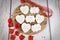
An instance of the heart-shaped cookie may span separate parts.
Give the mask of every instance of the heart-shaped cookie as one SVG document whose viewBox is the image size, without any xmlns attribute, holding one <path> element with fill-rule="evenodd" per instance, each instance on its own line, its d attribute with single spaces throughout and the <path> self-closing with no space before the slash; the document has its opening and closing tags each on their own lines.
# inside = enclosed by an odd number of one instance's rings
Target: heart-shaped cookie
<svg viewBox="0 0 60 40">
<path fill-rule="evenodd" d="M 35 24 L 34 26 L 33 24 L 31 30 L 34 32 L 36 32 L 40 30 L 41 30 L 41 25 L 39 24 Z"/>
<path fill-rule="evenodd" d="M 27 14 L 29 11 L 29 7 L 25 5 L 26 6 L 22 6 L 21 5 L 20 10 L 23 14 Z"/>
<path fill-rule="evenodd" d="M 36 14 L 34 13 L 39 13 L 39 11 L 40 11 L 38 7 L 31 7 L 30 10 L 30 12 Z"/>
<path fill-rule="evenodd" d="M 24 22 L 25 18 L 25 16 L 23 15 L 17 15 L 16 17 L 16 21 L 21 24 Z"/>
<path fill-rule="evenodd" d="M 25 34 L 27 32 L 31 29 L 31 25 L 29 24 L 23 23 L 22 25 L 22 29 Z"/>
<path fill-rule="evenodd" d="M 44 16 L 42 15 L 37 14 L 36 17 L 36 22 L 38 23 L 42 23 L 44 20 Z"/>
</svg>

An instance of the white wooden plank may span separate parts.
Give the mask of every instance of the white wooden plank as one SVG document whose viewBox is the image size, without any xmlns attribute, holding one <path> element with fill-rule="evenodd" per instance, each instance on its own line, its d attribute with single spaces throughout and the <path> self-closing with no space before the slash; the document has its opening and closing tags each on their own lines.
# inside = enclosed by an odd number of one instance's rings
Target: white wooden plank
<svg viewBox="0 0 60 40">
<path fill-rule="evenodd" d="M 0 40 L 8 40 L 8 29 L 7 20 L 9 16 L 9 0 L 0 0 L 1 5 L 0 8 L 1 8 L 0 11 L 1 9 L 0 14 L 0 22 L 1 20 L 0 24 L 1 22 L 0 27 L 0 32 L 1 30 L 0 35 Z"/>
<path fill-rule="evenodd" d="M 50 17 L 51 28 L 52 36 L 52 40 L 60 40 L 60 31 L 59 33 L 60 29 L 60 21 L 59 23 L 60 17 L 58 16 L 60 16 L 58 4 L 58 0 L 49 0 L 49 7 L 52 8 L 53 12 L 53 14 L 51 18 Z"/>
</svg>

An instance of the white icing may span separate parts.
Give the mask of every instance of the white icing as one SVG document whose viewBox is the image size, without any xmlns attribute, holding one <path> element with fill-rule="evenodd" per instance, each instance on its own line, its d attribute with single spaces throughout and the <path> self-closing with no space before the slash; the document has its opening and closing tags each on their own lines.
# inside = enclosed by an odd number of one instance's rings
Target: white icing
<svg viewBox="0 0 60 40">
<path fill-rule="evenodd" d="M 30 10 L 31 13 L 39 13 L 39 8 L 37 7 L 31 7 Z"/>
<path fill-rule="evenodd" d="M 34 32 L 36 32 L 40 30 L 41 30 L 41 25 L 39 24 L 35 24 L 34 26 L 33 24 L 31 30 Z"/>
<path fill-rule="evenodd" d="M 30 30 L 31 26 L 30 24 L 23 23 L 22 25 L 22 29 L 24 33 L 28 32 Z"/>
<path fill-rule="evenodd" d="M 35 20 L 34 16 L 26 16 L 26 22 L 31 22 L 29 23 L 34 22 L 35 22 Z"/>
<path fill-rule="evenodd" d="M 24 22 L 25 16 L 23 15 L 17 15 L 16 17 L 16 21 L 21 24 Z"/>
<path fill-rule="evenodd" d="M 37 14 L 36 17 L 36 22 L 38 23 L 42 23 L 44 20 L 44 16 L 42 15 Z"/>
<path fill-rule="evenodd" d="M 20 10 L 23 14 L 27 14 L 29 12 L 29 8 L 26 4 L 25 6 L 21 6 L 20 9 Z"/>
</svg>

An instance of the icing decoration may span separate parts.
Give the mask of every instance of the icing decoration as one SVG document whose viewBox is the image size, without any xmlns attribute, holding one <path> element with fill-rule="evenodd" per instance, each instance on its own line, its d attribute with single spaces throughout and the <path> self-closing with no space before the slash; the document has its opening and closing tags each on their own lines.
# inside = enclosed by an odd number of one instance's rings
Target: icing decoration
<svg viewBox="0 0 60 40">
<path fill-rule="evenodd" d="M 22 25 L 22 29 L 24 33 L 28 32 L 29 31 L 31 27 L 30 24 L 23 23 Z"/>
<path fill-rule="evenodd" d="M 38 15 L 40 14 L 36 15 L 36 22 L 38 23 L 42 23 L 44 20 L 44 16 L 42 15 Z"/>
<path fill-rule="evenodd" d="M 29 11 L 29 7 L 25 5 L 26 6 L 22 6 L 21 5 L 20 10 L 23 14 L 27 14 Z"/>
<path fill-rule="evenodd" d="M 34 13 L 39 13 L 39 11 L 40 11 L 38 7 L 31 7 L 30 10 L 30 12 L 36 14 Z"/>
<path fill-rule="evenodd" d="M 16 21 L 21 24 L 24 22 L 25 16 L 23 15 L 17 15 L 16 17 Z"/>
<path fill-rule="evenodd" d="M 26 22 L 31 22 L 29 23 L 34 22 L 35 22 L 35 20 L 34 16 L 26 16 Z"/>
<path fill-rule="evenodd" d="M 35 24 L 34 26 L 33 24 L 31 30 L 34 32 L 36 32 L 40 30 L 41 30 L 41 25 L 39 24 Z"/>
</svg>

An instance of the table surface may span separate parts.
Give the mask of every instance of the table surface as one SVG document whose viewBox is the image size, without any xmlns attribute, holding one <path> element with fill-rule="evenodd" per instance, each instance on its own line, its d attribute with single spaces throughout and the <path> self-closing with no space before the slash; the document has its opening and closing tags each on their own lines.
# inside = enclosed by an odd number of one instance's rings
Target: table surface
<svg viewBox="0 0 60 40">
<path fill-rule="evenodd" d="M 60 0 L 49 0 L 48 4 L 49 2 L 49 9 L 50 7 L 53 11 L 53 15 L 50 19 L 50 23 L 51 29 L 52 40 L 60 40 L 60 2 L 59 4 Z M 9 32 L 8 28 L 9 29 L 7 25 L 8 24 L 7 21 L 9 17 L 10 9 L 10 0 L 0 0 L 0 40 L 8 40 L 8 30 Z M 47 26 L 45 29 L 45 30 L 38 34 L 34 35 L 35 36 L 35 40 L 40 40 L 38 39 L 43 40 L 50 40 L 49 30 L 48 23 Z M 14 9 L 19 5 L 20 5 L 20 0 L 12 0 L 12 13 Z M 46 0 L 31 0 L 37 3 L 42 5 L 43 6 L 47 6 L 46 2 L 47 4 Z M 43 35 L 47 36 L 46 37 L 45 39 L 41 39 L 43 38 L 39 37 Z M 27 38 L 24 39 L 27 40 Z M 39 35 L 40 36 L 38 36 L 38 35 Z"/>
</svg>

